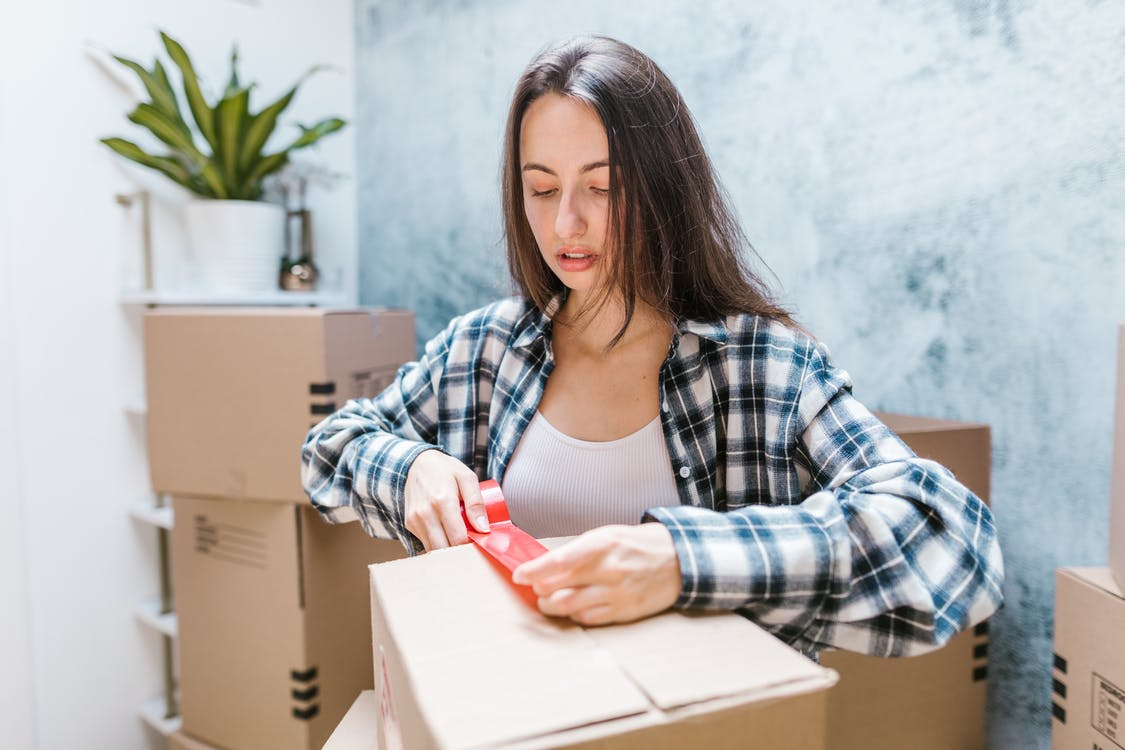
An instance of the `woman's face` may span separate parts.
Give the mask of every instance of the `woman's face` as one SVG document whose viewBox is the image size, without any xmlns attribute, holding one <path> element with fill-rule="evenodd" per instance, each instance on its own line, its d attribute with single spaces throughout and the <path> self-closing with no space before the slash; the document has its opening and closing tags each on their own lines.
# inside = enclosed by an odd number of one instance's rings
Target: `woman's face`
<svg viewBox="0 0 1125 750">
<path fill-rule="evenodd" d="M 546 94 L 535 100 L 525 112 L 520 133 L 520 155 L 526 217 L 544 260 L 563 283 L 574 292 L 585 292 L 597 287 L 605 275 L 610 175 L 608 142 L 605 130 L 595 112 L 587 105 L 557 94 Z"/>
</svg>

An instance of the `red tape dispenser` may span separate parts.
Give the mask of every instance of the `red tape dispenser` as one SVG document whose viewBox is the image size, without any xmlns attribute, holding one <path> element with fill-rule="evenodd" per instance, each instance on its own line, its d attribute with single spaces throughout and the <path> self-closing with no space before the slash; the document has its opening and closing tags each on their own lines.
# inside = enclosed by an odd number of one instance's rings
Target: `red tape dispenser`
<svg viewBox="0 0 1125 750">
<path fill-rule="evenodd" d="M 469 537 L 487 554 L 511 573 L 521 564 L 538 557 L 547 552 L 547 548 L 534 538 L 512 523 L 501 488 L 495 480 L 487 480 L 480 483 L 480 489 L 485 506 L 491 532 L 483 533 L 474 530 L 462 508 L 462 514 Z"/>
</svg>

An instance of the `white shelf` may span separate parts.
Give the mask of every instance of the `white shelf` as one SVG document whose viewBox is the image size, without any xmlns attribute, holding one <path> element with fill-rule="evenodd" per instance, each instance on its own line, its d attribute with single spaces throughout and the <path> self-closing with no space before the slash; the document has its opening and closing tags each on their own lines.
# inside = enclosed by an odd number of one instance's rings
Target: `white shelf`
<svg viewBox="0 0 1125 750">
<path fill-rule="evenodd" d="M 180 729 L 181 725 L 181 717 L 177 715 L 169 718 L 165 717 L 166 710 L 166 700 L 162 695 L 144 702 L 140 709 L 141 718 L 151 727 L 164 737 L 168 737 Z"/>
<path fill-rule="evenodd" d="M 247 306 L 308 306 L 339 307 L 350 306 L 343 292 L 331 291 L 300 292 L 296 291 L 270 290 L 250 293 L 226 292 L 215 292 L 203 290 L 180 290 L 158 291 L 132 290 L 123 292 L 120 299 L 122 305 Z"/>
<path fill-rule="evenodd" d="M 130 515 L 138 521 L 167 530 L 171 530 L 173 523 L 173 511 L 171 505 L 156 506 L 151 498 L 146 498 L 136 503 L 130 510 Z"/>
<path fill-rule="evenodd" d="M 137 604 L 133 612 L 140 622 L 170 638 L 177 638 L 178 622 L 175 612 L 160 613 L 161 606 L 159 600 L 150 600 Z"/>
<path fill-rule="evenodd" d="M 124 411 L 127 416 L 137 418 L 142 418 L 146 416 L 147 412 L 147 403 L 141 400 L 127 402 L 123 408 Z"/>
</svg>

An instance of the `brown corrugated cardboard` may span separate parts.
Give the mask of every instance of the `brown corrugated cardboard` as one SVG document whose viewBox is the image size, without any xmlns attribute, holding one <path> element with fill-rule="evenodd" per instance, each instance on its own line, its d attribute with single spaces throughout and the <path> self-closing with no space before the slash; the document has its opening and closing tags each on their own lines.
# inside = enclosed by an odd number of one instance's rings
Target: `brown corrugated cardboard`
<svg viewBox="0 0 1125 750">
<path fill-rule="evenodd" d="M 1119 326 L 1115 420 L 1111 487 L 1110 516 L 1110 535 L 1109 564 L 1118 585 L 1125 589 L 1125 323 Z"/>
<path fill-rule="evenodd" d="M 467 545 L 371 567 L 372 624 L 380 706 L 380 742 L 383 748 L 539 748 L 543 747 L 656 748 L 823 748 L 824 691 L 835 682 L 835 674 L 801 656 L 747 620 L 731 614 L 686 614 L 671 612 L 628 625 L 585 629 L 567 621 L 546 618 L 531 607 L 474 545 Z"/>
<path fill-rule="evenodd" d="M 177 610 L 183 732 L 230 750 L 306 750 L 320 747 L 359 691 L 373 686 L 370 652 L 368 564 L 403 556 L 400 543 L 370 539 L 357 523 L 329 526 L 307 505 L 174 497 L 176 523 L 173 529 L 173 583 Z"/>
<path fill-rule="evenodd" d="M 1055 584 L 1054 658 L 1052 680 L 1052 749 L 1057 750 L 1116 750 L 1125 747 L 1125 595 L 1108 568 L 1069 568 L 1056 571 Z"/>
<path fill-rule="evenodd" d="M 378 705 L 375 690 L 364 690 L 357 698 L 327 741 L 322 750 L 376 750 L 378 746 L 378 732 L 377 719 Z"/>
<path fill-rule="evenodd" d="M 987 622 L 959 635 L 938 652 L 905 659 L 883 659 L 845 652 L 824 652 L 821 657 L 822 664 L 839 672 L 840 684 L 829 694 L 829 750 L 897 750 L 908 747 L 914 750 L 980 750 L 986 746 L 987 648 Z M 990 429 L 985 425 L 892 414 L 878 414 L 918 455 L 935 460 L 950 469 L 968 488 L 988 503 L 990 466 Z"/>
<path fill-rule="evenodd" d="M 148 451 L 152 485 L 156 491 L 184 495 L 298 502 L 306 500 L 299 481 L 299 449 L 310 427 L 350 398 L 375 395 L 392 380 L 397 368 L 415 355 L 413 316 L 409 312 L 381 310 L 334 311 L 314 308 L 161 308 L 145 314 L 145 335 Z"/>
</svg>

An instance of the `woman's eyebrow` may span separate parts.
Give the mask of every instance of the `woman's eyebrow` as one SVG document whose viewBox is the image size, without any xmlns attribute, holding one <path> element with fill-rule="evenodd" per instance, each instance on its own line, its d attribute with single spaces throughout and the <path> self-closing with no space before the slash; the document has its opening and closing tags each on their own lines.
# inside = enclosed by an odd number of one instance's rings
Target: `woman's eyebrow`
<svg viewBox="0 0 1125 750">
<path fill-rule="evenodd" d="M 540 171 L 553 176 L 558 176 L 556 172 L 544 165 L 534 162 L 530 162 L 523 165 L 521 170 L 522 172 L 533 171 Z M 600 160 L 582 166 L 579 171 L 581 175 L 599 168 L 609 167 L 609 160 Z"/>
</svg>

